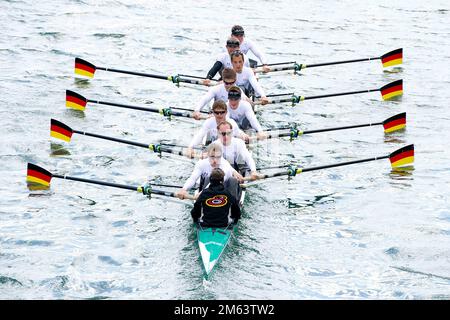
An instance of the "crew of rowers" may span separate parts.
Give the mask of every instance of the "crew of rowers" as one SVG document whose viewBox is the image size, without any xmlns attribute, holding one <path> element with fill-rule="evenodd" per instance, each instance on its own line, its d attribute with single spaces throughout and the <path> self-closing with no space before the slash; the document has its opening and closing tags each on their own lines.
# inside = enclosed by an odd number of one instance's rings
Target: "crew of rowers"
<svg viewBox="0 0 450 320">
<path fill-rule="evenodd" d="M 247 58 L 245 54 L 250 50 L 262 63 L 264 72 L 270 71 L 264 56 L 251 41 L 244 38 L 244 29 L 237 25 L 232 27 L 232 34 L 226 43 L 226 52 L 218 57 L 214 65 L 209 71 L 203 84 L 210 85 L 212 78 L 219 72 L 221 76 L 221 83 L 210 88 L 206 94 L 195 108 L 192 117 L 197 120 L 202 118 L 201 111 L 213 100 L 212 110 L 213 116 L 205 120 L 200 130 L 194 137 L 185 152 L 186 156 L 193 157 L 197 154 L 193 149 L 205 142 L 207 146 L 205 158 L 198 161 L 191 175 L 180 190 L 176 194 L 180 199 L 184 199 L 190 189 L 200 182 L 199 189 L 201 193 L 197 195 L 197 200 L 191 212 L 194 221 L 204 226 L 222 227 L 238 220 L 240 216 L 239 201 L 242 190 L 239 184 L 245 181 L 253 181 L 261 177 L 257 172 L 255 162 L 246 146 L 252 138 L 243 131 L 251 129 L 256 130 L 256 139 L 264 139 L 268 136 L 263 130 L 256 117 L 252 105 L 252 101 L 246 93 L 256 93 L 260 98 L 262 104 L 269 103 L 266 95 L 250 66 L 255 67 L 257 62 Z"/>
</svg>

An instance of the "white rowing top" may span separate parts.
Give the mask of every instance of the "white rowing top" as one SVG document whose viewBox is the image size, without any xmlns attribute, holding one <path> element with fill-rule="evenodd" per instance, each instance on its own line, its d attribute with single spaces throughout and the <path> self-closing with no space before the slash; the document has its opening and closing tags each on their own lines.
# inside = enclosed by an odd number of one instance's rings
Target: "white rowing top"
<svg viewBox="0 0 450 320">
<path fill-rule="evenodd" d="M 203 178 L 209 177 L 211 173 L 213 168 L 211 166 L 208 158 L 197 161 L 193 171 L 183 186 L 183 189 L 188 190 L 193 187 L 194 187 L 196 182 L 200 177 L 205 177 Z M 235 171 L 232 167 L 229 162 L 222 157 L 220 161 L 219 168 L 223 170 L 225 174 L 224 181 L 226 181 L 231 178 L 234 171 Z"/>
<path fill-rule="evenodd" d="M 228 68 L 232 69 L 233 67 L 232 62 L 231 64 L 231 59 L 230 55 L 226 49 L 226 51 L 218 55 L 217 59 L 215 60 L 221 62 L 223 66 L 223 68 Z M 250 67 L 250 65 L 248 57 L 244 54 L 244 66 L 249 67 Z"/>
<path fill-rule="evenodd" d="M 206 105 L 212 100 L 216 101 L 218 100 L 222 100 L 225 102 L 229 101 L 228 100 L 228 92 L 225 88 L 224 84 L 222 83 L 217 85 L 210 88 L 206 94 L 201 100 L 199 104 L 195 107 L 194 111 L 198 111 L 203 110 Z M 247 98 L 244 92 L 241 89 L 241 94 L 242 98 Z"/>
<path fill-rule="evenodd" d="M 237 76 L 236 85 L 237 85 L 242 88 L 249 88 L 249 86 L 251 86 L 259 96 L 265 96 L 265 93 L 261 86 L 257 80 L 252 69 L 244 66 L 241 73 L 236 72 Z"/>
<path fill-rule="evenodd" d="M 256 171 L 256 167 L 255 162 L 252 157 L 246 146 L 244 141 L 233 137 L 231 140 L 230 145 L 226 146 L 222 144 L 221 139 L 214 141 L 221 144 L 223 148 L 223 152 L 222 156 L 231 164 L 241 165 L 245 164 L 249 167 L 251 171 Z"/>
<path fill-rule="evenodd" d="M 267 64 L 267 61 L 264 54 L 259 49 L 254 43 L 253 41 L 249 40 L 245 37 L 242 43 L 240 45 L 240 50 L 245 54 L 247 54 L 248 51 L 251 51 L 261 62 L 261 64 Z"/>
<path fill-rule="evenodd" d="M 232 119 L 236 121 L 241 126 L 245 118 L 246 119 L 248 120 L 251 126 L 256 132 L 260 132 L 263 131 L 262 127 L 257 119 L 255 114 L 250 103 L 241 99 L 239 102 L 239 105 L 237 109 L 233 110 L 230 106 L 229 101 L 227 104 L 228 116 Z"/>
<path fill-rule="evenodd" d="M 201 129 L 197 132 L 189 145 L 191 148 L 198 145 L 202 144 L 204 138 L 209 134 L 211 141 L 215 141 L 218 137 L 217 124 L 215 117 L 211 117 L 206 119 L 202 125 Z M 230 122 L 233 128 L 233 137 L 240 137 L 243 132 L 239 128 L 238 124 L 232 119 L 227 116 L 225 119 L 226 121 Z"/>
</svg>

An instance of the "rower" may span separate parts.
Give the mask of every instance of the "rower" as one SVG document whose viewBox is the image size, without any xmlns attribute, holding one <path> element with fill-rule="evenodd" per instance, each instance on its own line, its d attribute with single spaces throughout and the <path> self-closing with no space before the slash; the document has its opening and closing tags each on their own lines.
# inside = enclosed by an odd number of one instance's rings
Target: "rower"
<svg viewBox="0 0 450 320">
<path fill-rule="evenodd" d="M 237 199 L 224 187 L 224 171 L 219 168 L 214 168 L 211 173 L 209 181 L 210 183 L 208 187 L 203 190 L 197 199 L 191 212 L 191 215 L 195 223 L 199 223 L 203 227 L 218 227 L 216 228 L 226 227 L 231 223 L 237 223 L 237 222 L 241 216 L 240 208 Z"/>
<path fill-rule="evenodd" d="M 236 121 L 242 131 L 243 130 L 254 129 L 257 133 L 258 139 L 263 139 L 267 137 L 260 124 L 256 117 L 252 107 L 247 101 L 241 100 L 241 94 L 242 90 L 236 86 L 232 86 L 228 92 L 228 101 L 227 106 L 228 114 L 230 118 Z"/>
<path fill-rule="evenodd" d="M 236 73 L 233 69 L 229 68 L 225 68 L 222 73 L 223 83 L 217 85 L 210 88 L 206 94 L 201 100 L 199 104 L 195 107 L 192 115 L 194 119 L 199 120 L 201 119 L 201 115 L 200 111 L 212 100 L 216 101 L 218 100 L 222 100 L 226 102 L 228 99 L 228 92 L 229 88 L 235 84 L 237 79 Z M 242 91 L 242 96 L 244 100 L 252 101 L 245 95 Z"/>
<path fill-rule="evenodd" d="M 202 144 L 206 136 L 207 141 L 206 144 L 217 139 L 218 138 L 217 127 L 218 124 L 226 120 L 230 121 L 234 127 L 233 136 L 244 140 L 249 142 L 249 136 L 239 129 L 238 125 L 234 120 L 229 118 L 227 114 L 227 106 L 225 102 L 221 100 L 218 100 L 214 102 L 212 110 L 214 116 L 209 118 L 205 120 L 199 132 L 196 133 L 186 150 L 186 156 L 193 157 L 194 153 L 194 147 Z"/>
<path fill-rule="evenodd" d="M 203 81 L 203 84 L 210 85 L 211 79 L 219 72 L 221 75 L 223 68 L 232 68 L 231 60 L 230 55 L 233 51 L 239 50 L 240 43 L 239 40 L 233 37 L 227 38 L 226 47 L 226 51 L 222 53 L 218 56 L 214 65 L 209 71 L 206 77 L 208 79 Z M 250 67 L 249 59 L 244 55 L 244 66 Z"/>
<path fill-rule="evenodd" d="M 270 68 L 267 66 L 267 62 L 265 56 L 262 52 L 254 43 L 254 42 L 246 38 L 243 27 L 239 25 L 234 25 L 231 30 L 231 35 L 239 40 L 240 44 L 240 49 L 246 56 L 249 50 L 258 58 L 263 66 L 263 72 L 269 72 Z M 253 68 L 256 66 L 257 62 L 249 58 L 251 68 Z"/>
<path fill-rule="evenodd" d="M 233 66 L 233 68 L 236 73 L 236 85 L 247 92 L 247 91 L 254 90 L 261 98 L 261 104 L 267 104 L 269 101 L 265 94 L 265 93 L 261 86 L 257 80 L 254 73 L 252 69 L 244 66 L 244 54 L 240 51 L 235 51 L 231 53 L 231 59 Z"/>
<path fill-rule="evenodd" d="M 207 154 L 208 158 L 200 160 L 197 162 L 191 175 L 180 190 L 176 192 L 176 196 L 181 199 L 184 199 L 189 189 L 193 188 L 198 180 L 200 185 L 198 189 L 203 190 L 208 185 L 211 172 L 215 168 L 219 168 L 223 170 L 224 174 L 224 187 L 237 199 L 240 192 L 240 188 L 239 183 L 242 183 L 244 180 L 241 174 L 240 174 L 231 166 L 229 162 L 222 157 L 223 149 L 221 144 L 212 142 L 207 149 Z"/>
<path fill-rule="evenodd" d="M 214 143 L 221 143 L 223 150 L 223 158 L 227 160 L 234 168 L 236 170 L 241 173 L 242 176 L 248 176 L 247 172 L 250 172 L 250 176 L 244 179 L 253 181 L 259 178 L 259 176 L 256 170 L 256 166 L 254 161 L 243 140 L 232 137 L 233 130 L 233 126 L 229 121 L 225 121 L 219 124 L 217 128 L 219 135 L 219 139 Z"/>
</svg>

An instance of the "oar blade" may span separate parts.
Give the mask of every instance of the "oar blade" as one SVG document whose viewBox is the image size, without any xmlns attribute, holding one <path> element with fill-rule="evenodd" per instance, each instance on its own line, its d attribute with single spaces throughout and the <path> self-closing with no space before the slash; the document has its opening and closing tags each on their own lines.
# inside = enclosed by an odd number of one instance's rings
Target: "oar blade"
<svg viewBox="0 0 450 320">
<path fill-rule="evenodd" d="M 27 168 L 27 176 L 26 180 L 29 188 L 32 189 L 36 189 L 35 187 L 37 186 L 42 188 L 49 188 L 52 175 L 51 173 L 43 168 L 31 163 L 28 163 Z"/>
<path fill-rule="evenodd" d="M 66 107 L 69 108 L 77 110 L 84 111 L 86 107 L 87 101 L 87 99 L 77 93 L 70 90 L 66 90 Z"/>
<path fill-rule="evenodd" d="M 67 142 L 70 142 L 73 132 L 73 131 L 70 127 L 59 121 L 54 119 L 51 119 L 50 134 L 50 136 Z"/>
<path fill-rule="evenodd" d="M 389 100 L 395 97 L 401 96 L 403 93 L 403 80 L 401 79 L 390 83 L 386 85 L 381 88 L 380 89 L 383 100 Z"/>
<path fill-rule="evenodd" d="M 93 78 L 96 70 L 96 66 L 91 63 L 87 61 L 77 57 L 76 59 L 75 57 L 75 74 L 83 76 L 90 78 Z"/>
<path fill-rule="evenodd" d="M 406 125 L 406 112 L 404 112 L 393 116 L 383 121 L 384 133 L 389 133 L 400 130 L 405 129 Z"/>
<path fill-rule="evenodd" d="M 382 64 L 384 68 L 400 64 L 402 64 L 403 50 L 404 49 L 400 48 L 395 50 L 394 50 L 387 53 L 382 56 L 381 57 Z"/>
<path fill-rule="evenodd" d="M 414 145 L 412 144 L 407 146 L 406 146 L 399 149 L 393 152 L 389 155 L 389 159 L 391 163 L 392 168 L 396 168 L 403 167 L 411 165 L 414 161 Z"/>
</svg>

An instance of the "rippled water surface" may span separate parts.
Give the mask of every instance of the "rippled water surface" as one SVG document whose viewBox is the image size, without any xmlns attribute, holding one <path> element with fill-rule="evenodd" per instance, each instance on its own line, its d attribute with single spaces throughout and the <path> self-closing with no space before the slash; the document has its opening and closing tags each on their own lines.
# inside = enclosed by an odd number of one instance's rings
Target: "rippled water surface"
<svg viewBox="0 0 450 320">
<path fill-rule="evenodd" d="M 449 105 L 450 9 L 447 1 L 338 1 L 229 1 L 0 1 L 0 131 L 0 193 L 0 299 L 396 299 L 450 299 L 450 160 L 448 148 L 450 120 Z M 396 113 L 407 111 L 407 131 L 384 135 L 381 126 L 308 135 L 293 141 L 275 141 L 252 148 L 259 167 L 294 162 L 305 167 L 384 155 L 413 142 L 416 149 L 415 170 L 404 173 L 392 172 L 388 160 L 305 173 L 290 180 L 276 179 L 250 187 L 241 223 L 212 280 L 202 280 L 202 268 L 187 204 L 144 197 L 135 192 L 54 179 L 50 191 L 29 191 L 25 185 L 26 162 L 36 163 L 53 172 L 136 185 L 152 180 L 178 184 L 187 178 L 195 163 L 172 155 L 161 158 L 143 149 L 74 134 L 70 144 L 49 139 L 49 118 L 57 119 L 76 129 L 148 143 L 168 139 L 185 145 L 200 124 L 189 120 L 167 120 L 158 115 L 88 103 L 85 113 L 65 109 L 65 89 L 73 90 L 91 99 L 147 106 L 192 108 L 206 91 L 202 88 L 175 87 L 171 82 L 98 71 L 92 81 L 75 80 L 73 72 L 74 57 L 80 57 L 100 66 L 168 75 L 183 73 L 204 76 L 225 43 L 232 24 L 243 24 L 248 37 L 256 41 L 271 62 L 296 61 L 303 64 L 378 56 L 397 48 L 404 48 L 404 65 L 383 70 L 379 61 L 305 69 L 300 76 L 287 73 L 259 78 L 268 93 L 290 92 L 309 95 L 378 88 L 391 81 L 404 79 L 404 95 L 400 100 L 382 102 L 379 92 L 305 101 L 293 108 L 287 104 L 261 108 L 257 115 L 265 128 L 296 120 L 305 130 L 381 121 Z"/>
</svg>

